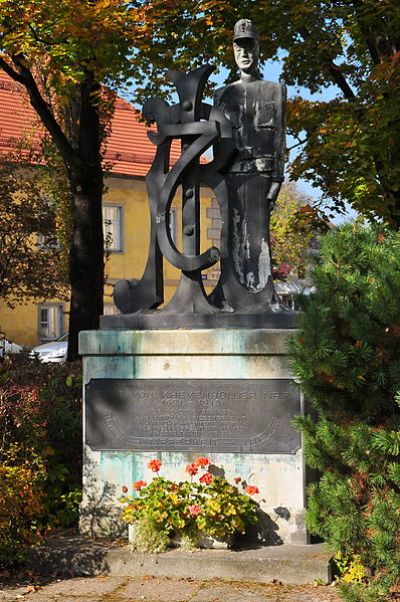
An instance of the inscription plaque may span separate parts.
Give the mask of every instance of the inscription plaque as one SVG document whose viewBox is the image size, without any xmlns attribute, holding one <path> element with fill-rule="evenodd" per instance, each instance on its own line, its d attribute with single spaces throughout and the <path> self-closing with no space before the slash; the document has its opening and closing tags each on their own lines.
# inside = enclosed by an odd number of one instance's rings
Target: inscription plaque
<svg viewBox="0 0 400 602">
<path fill-rule="evenodd" d="M 301 444 L 300 435 L 291 424 L 291 419 L 300 412 L 300 393 L 292 380 L 286 379 L 192 379 L 92 379 L 86 386 L 86 442 L 94 450 L 171 451 L 270 453 L 295 453 Z"/>
</svg>

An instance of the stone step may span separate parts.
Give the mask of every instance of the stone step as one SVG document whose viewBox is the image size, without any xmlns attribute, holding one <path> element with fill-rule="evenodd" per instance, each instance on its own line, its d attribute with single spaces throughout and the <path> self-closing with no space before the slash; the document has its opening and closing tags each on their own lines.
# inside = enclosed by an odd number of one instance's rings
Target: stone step
<svg viewBox="0 0 400 602">
<path fill-rule="evenodd" d="M 76 535 L 49 537 L 44 544 L 32 551 L 28 559 L 28 568 L 44 575 L 75 576 L 106 574 L 118 576 L 144 576 L 186 578 L 205 580 L 215 579 L 262 583 L 280 582 L 284 584 L 305 584 L 314 582 L 329 583 L 331 579 L 330 553 L 326 551 L 323 544 L 301 545 L 284 545 L 242 550 L 204 550 L 191 552 L 175 549 L 162 554 L 142 554 L 132 550 L 132 547 L 124 542 L 113 542 L 109 540 L 94 540 Z"/>
</svg>

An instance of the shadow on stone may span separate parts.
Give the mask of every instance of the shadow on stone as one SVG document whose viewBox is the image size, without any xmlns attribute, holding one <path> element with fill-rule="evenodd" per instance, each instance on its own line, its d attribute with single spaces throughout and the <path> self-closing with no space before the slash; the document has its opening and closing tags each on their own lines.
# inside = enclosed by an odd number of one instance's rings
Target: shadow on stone
<svg viewBox="0 0 400 602">
<path fill-rule="evenodd" d="M 280 506 L 274 509 L 274 510 L 277 515 L 281 518 L 287 521 L 289 520 L 291 516 L 290 512 L 287 508 Z"/>
<path fill-rule="evenodd" d="M 97 467 L 96 463 L 85 454 L 83 468 L 83 498 L 80 508 L 80 522 L 79 524 L 80 532 L 91 537 L 113 537 L 111 538 L 127 537 L 127 525 L 121 520 L 122 507 L 116 506 L 115 499 L 117 494 L 115 485 L 106 482 L 102 484 L 96 478 L 96 471 Z"/>
<path fill-rule="evenodd" d="M 222 477 L 225 478 L 225 471 L 223 467 L 212 464 L 210 464 L 208 468 L 208 472 L 214 476 Z"/>
<path fill-rule="evenodd" d="M 46 539 L 43 545 L 31 549 L 25 564 L 25 568 L 49 579 L 96 575 L 109 573 L 109 566 L 106 558 L 110 543 L 99 540 L 91 540 L 69 531 L 64 534 L 57 534 Z"/>
<path fill-rule="evenodd" d="M 247 549 L 259 549 L 260 547 L 273 546 L 278 546 L 283 545 L 283 541 L 277 533 L 279 526 L 271 519 L 269 515 L 260 509 L 258 510 L 259 518 L 259 524 L 249 526 L 244 534 L 239 534 L 235 537 L 233 551 Z"/>
<path fill-rule="evenodd" d="M 266 546 L 277 546 L 283 545 L 283 541 L 277 532 L 279 528 L 278 524 L 272 520 L 268 514 L 260 509 L 259 512 L 259 536 L 263 545 Z"/>
</svg>

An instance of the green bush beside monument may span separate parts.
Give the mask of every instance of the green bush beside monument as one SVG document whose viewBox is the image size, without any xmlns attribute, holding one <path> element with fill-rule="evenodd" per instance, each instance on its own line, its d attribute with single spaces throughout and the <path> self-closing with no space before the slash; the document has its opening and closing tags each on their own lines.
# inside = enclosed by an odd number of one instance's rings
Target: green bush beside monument
<svg viewBox="0 0 400 602">
<path fill-rule="evenodd" d="M 314 407 L 314 415 L 296 418 L 296 424 L 305 436 L 305 454 L 308 465 L 321 472 L 321 479 L 309 488 L 307 521 L 310 531 L 326 540 L 332 548 L 348 556 L 358 555 L 370 576 L 369 584 L 357 583 L 343 587 L 346 600 L 356 601 L 388 599 L 389 592 L 397 592 L 400 582 L 400 552 L 398 544 L 400 531 L 400 435 L 399 430 L 400 406 L 400 237 L 398 233 L 381 228 L 367 228 L 357 223 L 343 227 L 325 237 L 312 275 L 316 290 L 315 294 L 302 300 L 303 310 L 298 331 L 291 342 L 294 372 L 300 380 L 303 391 Z"/>
</svg>

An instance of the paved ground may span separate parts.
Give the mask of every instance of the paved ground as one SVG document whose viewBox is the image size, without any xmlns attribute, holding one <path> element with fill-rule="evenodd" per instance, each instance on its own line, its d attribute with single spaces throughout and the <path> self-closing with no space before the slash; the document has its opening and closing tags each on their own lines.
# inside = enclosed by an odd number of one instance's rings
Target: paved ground
<svg viewBox="0 0 400 602">
<path fill-rule="evenodd" d="M 197 581 L 189 579 L 176 579 L 144 577 L 140 578 L 99 576 L 97 577 L 60 580 L 44 585 L 39 582 L 22 586 L 17 584 L 0 587 L 0 602 L 11 602 L 22 600 L 29 602 L 163 602 L 339 602 L 339 598 L 333 586 L 315 586 L 311 585 L 293 586 L 274 584 L 248 584 L 236 582 L 208 581 Z"/>
</svg>

